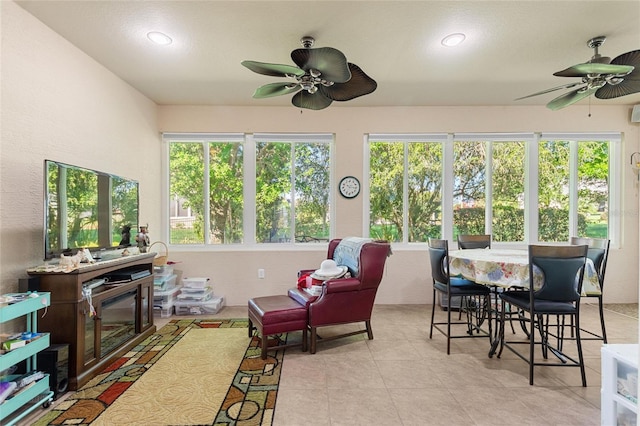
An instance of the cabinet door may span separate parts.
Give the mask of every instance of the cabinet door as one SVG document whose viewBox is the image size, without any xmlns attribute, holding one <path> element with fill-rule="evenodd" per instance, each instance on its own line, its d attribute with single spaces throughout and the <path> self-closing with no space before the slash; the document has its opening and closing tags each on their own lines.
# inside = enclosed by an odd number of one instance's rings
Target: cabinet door
<svg viewBox="0 0 640 426">
<path fill-rule="evenodd" d="M 152 325 L 153 315 L 153 280 L 146 280 L 140 287 L 140 314 L 140 332 L 144 331 Z"/>
<path fill-rule="evenodd" d="M 136 317 L 137 307 L 137 297 L 138 289 L 135 287 L 126 291 L 110 297 L 101 299 L 97 301 L 98 319 L 96 323 L 98 326 L 97 332 L 99 336 L 99 348 L 98 357 L 102 358 L 131 339 L 137 334 L 137 321 Z"/>
</svg>

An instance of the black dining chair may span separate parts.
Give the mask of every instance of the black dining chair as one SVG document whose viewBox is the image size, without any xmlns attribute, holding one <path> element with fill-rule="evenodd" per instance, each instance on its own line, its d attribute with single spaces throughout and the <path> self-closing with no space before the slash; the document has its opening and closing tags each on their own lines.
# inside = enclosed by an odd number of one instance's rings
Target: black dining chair
<svg viewBox="0 0 640 426">
<path fill-rule="evenodd" d="M 589 247 L 587 256 L 593 263 L 599 283 L 600 288 L 600 292 L 591 293 L 587 292 L 584 297 L 593 298 L 597 297 L 601 328 L 600 334 L 583 329 L 580 330 L 586 333 L 591 337 L 582 337 L 582 340 L 603 340 L 604 345 L 607 343 L 607 339 L 604 315 L 603 303 L 604 281 L 609 252 L 610 243 L 610 239 L 603 239 L 579 237 L 571 237 L 570 244 L 575 245 L 588 245 Z"/>
<path fill-rule="evenodd" d="M 458 249 L 485 249 L 483 248 L 491 249 L 491 235 L 469 234 L 462 234 L 457 237 L 458 245 Z"/>
<path fill-rule="evenodd" d="M 587 256 L 588 245 L 549 246 L 529 245 L 529 290 L 511 290 L 498 294 L 501 301 L 500 334 L 501 340 L 498 358 L 505 347 L 529 364 L 529 384 L 534 385 L 534 366 L 545 366 L 580 367 L 582 386 L 587 387 L 580 332 L 580 305 L 582 285 Z M 529 339 L 506 341 L 504 331 L 506 303 L 512 305 L 529 315 Z M 558 339 L 561 346 L 552 346 L 549 330 L 553 327 L 559 330 L 564 328 L 564 320 L 567 316 L 571 317 L 574 327 L 577 352 L 577 359 L 562 352 L 562 339 Z M 544 362 L 535 362 L 535 345 L 541 346 Z M 515 349 L 519 345 L 529 345 L 528 356 Z M 558 358 L 559 362 L 555 363 L 548 361 L 548 351 Z M 556 324 L 550 323 L 551 318 L 556 318 Z M 560 335 L 561 331 L 555 331 Z"/>
<path fill-rule="evenodd" d="M 491 234 L 460 234 L 457 239 L 458 243 L 458 249 L 491 249 L 492 238 Z M 513 335 L 516 333 L 515 329 L 513 325 L 513 321 L 518 321 L 526 334 L 527 330 L 525 324 L 524 326 L 525 320 L 521 317 L 521 313 L 510 308 L 508 310 L 509 321 Z M 503 289 L 494 288 L 494 294 L 493 298 L 495 299 L 495 295 Z M 466 302 L 464 300 L 460 302 L 460 306 L 465 306 Z M 498 317 L 499 313 L 494 311 L 496 318 Z"/>
<path fill-rule="evenodd" d="M 469 234 L 461 234 L 457 236 L 458 249 L 491 249 L 491 235 Z M 459 319 L 461 318 L 461 314 L 465 307 L 472 303 L 464 298 L 458 297 L 452 301 L 452 306 L 460 306 Z"/>
<path fill-rule="evenodd" d="M 467 338 L 488 337 L 491 345 L 492 337 L 492 325 L 490 303 L 490 288 L 459 277 L 451 277 L 449 273 L 448 240 L 430 238 L 428 243 L 431 272 L 433 283 L 433 300 L 429 338 L 432 339 L 434 328 L 447 337 L 447 354 L 450 354 L 450 344 L 452 338 Z M 452 297 L 478 297 L 480 301 L 476 306 L 466 308 L 466 320 L 452 320 L 451 303 Z M 447 321 L 435 321 L 435 307 L 438 293 L 447 297 Z M 466 329 L 464 334 L 452 334 L 452 326 L 458 326 L 463 324 Z M 486 317 L 489 329 L 488 333 L 480 328 Z"/>
</svg>

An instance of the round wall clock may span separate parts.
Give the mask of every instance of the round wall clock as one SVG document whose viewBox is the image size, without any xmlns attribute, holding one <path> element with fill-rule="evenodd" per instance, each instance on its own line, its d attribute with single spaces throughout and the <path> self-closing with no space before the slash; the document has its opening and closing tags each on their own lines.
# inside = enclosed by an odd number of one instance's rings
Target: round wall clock
<svg viewBox="0 0 640 426">
<path fill-rule="evenodd" d="M 341 179 L 339 184 L 339 188 L 340 194 L 344 197 L 349 199 L 354 198 L 359 194 L 360 190 L 360 184 L 359 180 L 355 177 L 351 176 L 346 176 Z"/>
</svg>

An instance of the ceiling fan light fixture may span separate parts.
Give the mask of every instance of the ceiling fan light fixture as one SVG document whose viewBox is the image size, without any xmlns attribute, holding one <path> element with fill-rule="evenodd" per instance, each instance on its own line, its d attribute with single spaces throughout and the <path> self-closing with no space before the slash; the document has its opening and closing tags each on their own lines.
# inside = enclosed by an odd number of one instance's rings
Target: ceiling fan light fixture
<svg viewBox="0 0 640 426">
<path fill-rule="evenodd" d="M 147 38 L 156 44 L 161 45 L 169 45 L 171 44 L 173 40 L 167 35 L 161 32 L 154 31 L 147 33 Z"/>
<path fill-rule="evenodd" d="M 441 43 L 443 46 L 450 47 L 454 47 L 460 45 L 466 38 L 465 34 L 461 33 L 454 33 L 448 35 L 442 39 Z"/>
<path fill-rule="evenodd" d="M 258 87 L 252 97 L 257 99 L 289 94 L 296 92 L 290 101 L 295 107 L 316 110 L 324 109 L 331 105 L 333 101 L 347 101 L 371 93 L 377 89 L 377 83 L 355 64 L 348 62 L 345 56 L 341 51 L 330 47 L 312 48 L 314 41 L 312 37 L 306 36 L 301 41 L 304 49 L 296 49 L 291 52 L 291 58 L 296 65 L 276 64 L 245 60 L 240 63 L 253 72 L 269 76 L 294 78 L 295 82 L 285 82 L 271 83 Z"/>
</svg>

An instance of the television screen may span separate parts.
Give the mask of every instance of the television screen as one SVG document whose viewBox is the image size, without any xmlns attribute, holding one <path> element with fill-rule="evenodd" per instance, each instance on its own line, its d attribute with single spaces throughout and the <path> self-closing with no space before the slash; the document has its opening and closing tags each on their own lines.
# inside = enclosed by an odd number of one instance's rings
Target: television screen
<svg viewBox="0 0 640 426">
<path fill-rule="evenodd" d="M 88 248 L 93 252 L 112 248 L 128 246 L 131 242 L 131 234 L 135 235 L 138 228 L 139 186 L 137 181 L 89 169 L 45 159 L 44 223 L 45 259 L 50 259 L 61 254 L 75 254 L 79 248 Z"/>
</svg>

